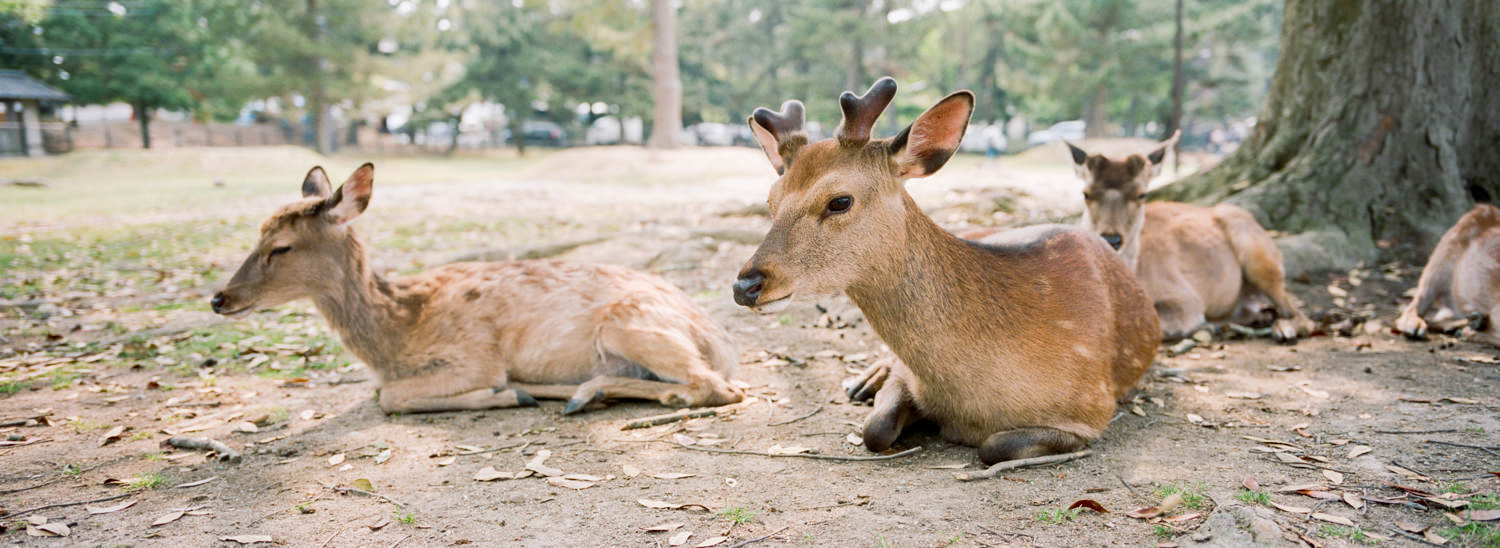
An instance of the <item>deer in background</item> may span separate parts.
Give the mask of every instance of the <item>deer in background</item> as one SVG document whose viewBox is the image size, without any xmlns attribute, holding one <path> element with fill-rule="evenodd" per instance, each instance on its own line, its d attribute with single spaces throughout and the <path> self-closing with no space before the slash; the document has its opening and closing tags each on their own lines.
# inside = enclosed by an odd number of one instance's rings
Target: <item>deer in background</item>
<svg viewBox="0 0 1500 548">
<path fill-rule="evenodd" d="M 743 394 L 725 381 L 736 370 L 738 355 L 725 332 L 676 287 L 656 276 L 616 266 L 575 264 L 547 260 L 452 264 L 389 282 L 371 270 L 363 244 L 349 224 L 367 208 L 373 189 L 374 166 L 366 163 L 335 191 L 319 166 L 310 170 L 302 184 L 303 199 L 282 207 L 261 225 L 259 242 L 212 304 L 213 311 L 229 317 L 309 297 L 352 353 L 371 367 L 381 382 L 377 404 L 386 412 L 426 412 L 536 406 L 536 398 L 568 399 L 563 414 L 579 412 L 592 403 L 617 398 L 654 400 L 670 406 L 710 406 L 739 402 Z"/>
<path fill-rule="evenodd" d="M 1436 307 L 1433 322 L 1442 322 L 1447 330 L 1467 324 L 1474 328 L 1473 340 L 1500 347 L 1500 334 L 1491 322 L 1500 319 L 1500 208 L 1489 204 L 1478 204 L 1442 236 L 1422 272 L 1414 299 L 1403 311 L 1396 323 L 1397 329 L 1410 338 L 1425 338 L 1429 323 L 1423 318 Z"/>
<path fill-rule="evenodd" d="M 938 423 L 946 440 L 978 448 L 985 463 L 1077 450 L 1103 433 L 1117 405 L 1151 363 L 1160 334 L 1152 303 L 1116 254 L 1096 236 L 1073 226 L 1041 226 L 997 234 L 983 242 L 962 241 L 937 226 L 904 190 L 904 181 L 936 173 L 956 151 L 973 110 L 974 94 L 964 90 L 943 98 L 894 138 L 870 140 L 871 127 L 896 94 L 896 81 L 883 77 L 862 97 L 846 91 L 839 99 L 844 114 L 835 139 L 808 142 L 802 103 L 788 100 L 779 113 L 757 108 L 747 122 L 779 177 L 769 191 L 770 230 L 733 285 L 735 302 L 765 313 L 779 309 L 798 296 L 846 293 L 900 360 L 886 367 L 872 367 L 850 393 L 874 393 L 874 407 L 863 428 L 864 446 L 876 452 L 889 448 L 909 424 L 925 419 Z"/>
<path fill-rule="evenodd" d="M 1092 155 L 1067 142 L 1076 173 L 1085 182 L 1083 224 L 1116 249 L 1153 299 L 1165 340 L 1177 340 L 1209 326 L 1208 322 L 1264 323 L 1267 307 L 1272 314 L 1272 333 L 1277 341 L 1293 341 L 1310 333 L 1314 326 L 1285 289 L 1281 253 L 1272 239 L 1247 210 L 1226 203 L 1209 208 L 1174 202 L 1145 202 L 1150 181 L 1159 173 L 1167 151 L 1176 143 L 1180 133 L 1176 133 L 1145 155 L 1133 154 L 1121 159 L 1097 154 Z"/>
</svg>

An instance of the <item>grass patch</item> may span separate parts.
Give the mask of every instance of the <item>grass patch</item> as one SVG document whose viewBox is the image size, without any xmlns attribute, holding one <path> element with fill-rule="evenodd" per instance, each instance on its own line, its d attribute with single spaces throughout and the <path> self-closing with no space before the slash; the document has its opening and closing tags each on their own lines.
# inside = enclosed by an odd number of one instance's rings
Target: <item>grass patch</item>
<svg viewBox="0 0 1500 548">
<path fill-rule="evenodd" d="M 1473 490 L 1466 482 L 1458 481 L 1457 482 L 1443 483 L 1441 487 L 1441 492 L 1446 493 L 1450 493 L 1464 495 L 1472 493 Z"/>
<path fill-rule="evenodd" d="M 136 491 L 156 489 L 165 485 L 167 479 L 164 475 L 154 472 L 143 472 L 137 474 L 126 481 L 125 488 L 129 491 Z"/>
<path fill-rule="evenodd" d="M 399 522 L 406 525 L 413 525 L 415 522 L 415 514 L 410 512 L 405 513 L 399 513 L 395 515 L 395 519 Z"/>
<path fill-rule="evenodd" d="M 877 548 L 894 548 L 894 544 L 892 543 L 881 534 L 876 534 L 873 545 Z"/>
<path fill-rule="evenodd" d="M 96 431 L 105 429 L 109 427 L 109 423 L 91 421 L 86 419 L 79 418 L 67 423 L 67 427 L 77 433 L 83 433 Z"/>
<path fill-rule="evenodd" d="M 1195 509 L 1203 509 L 1208 501 L 1204 485 L 1200 483 L 1186 484 L 1174 483 L 1158 487 L 1155 492 L 1157 497 L 1164 499 L 1174 494 L 1181 494 L 1184 506 Z"/>
<path fill-rule="evenodd" d="M 1177 531 L 1168 526 L 1161 524 L 1153 524 L 1153 532 L 1158 538 L 1167 539 L 1176 535 Z"/>
<path fill-rule="evenodd" d="M 1036 519 L 1041 522 L 1056 524 L 1071 521 L 1077 517 L 1082 512 L 1083 507 L 1070 509 L 1049 509 L 1039 512 Z"/>
<path fill-rule="evenodd" d="M 754 521 L 760 512 L 754 509 L 730 507 L 718 512 L 718 516 L 737 525 L 749 523 Z"/>
<path fill-rule="evenodd" d="M 1357 543 L 1364 544 L 1376 544 L 1381 542 L 1380 540 L 1370 537 L 1359 527 L 1349 527 L 1334 525 L 1324 525 L 1319 528 L 1318 535 L 1327 538 L 1345 538 Z"/>
<path fill-rule="evenodd" d="M 1271 501 L 1269 492 L 1262 490 L 1258 491 L 1254 491 L 1242 488 L 1235 494 L 1235 498 L 1247 504 L 1252 504 L 1256 505 L 1269 506 Z"/>
<path fill-rule="evenodd" d="M 1477 495 L 1469 499 L 1469 504 L 1467 508 L 1473 510 L 1487 510 L 1500 508 L 1500 494 L 1494 493 L 1486 493 Z"/>
<path fill-rule="evenodd" d="M 1451 544 L 1474 546 L 1480 546 L 1488 548 L 1500 548 L 1500 526 L 1472 521 L 1461 527 L 1450 527 L 1439 530 L 1438 534 L 1453 541 L 1459 541 Z"/>
<path fill-rule="evenodd" d="M 18 381 L 11 381 L 0 383 L 0 395 L 9 395 L 14 394 L 24 389 L 26 385 Z"/>
<path fill-rule="evenodd" d="M 83 467 L 79 465 L 70 463 L 63 467 L 60 472 L 64 477 L 76 477 L 82 475 L 84 471 Z"/>
</svg>

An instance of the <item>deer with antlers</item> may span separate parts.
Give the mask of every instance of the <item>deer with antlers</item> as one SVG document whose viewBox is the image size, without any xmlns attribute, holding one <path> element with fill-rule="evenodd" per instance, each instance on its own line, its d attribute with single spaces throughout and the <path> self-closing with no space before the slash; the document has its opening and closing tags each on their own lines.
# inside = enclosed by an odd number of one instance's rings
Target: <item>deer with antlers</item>
<svg viewBox="0 0 1500 548">
<path fill-rule="evenodd" d="M 568 399 L 562 414 L 575 413 L 598 401 L 620 398 L 654 400 L 670 406 L 714 406 L 742 401 L 742 392 L 726 382 L 738 365 L 738 355 L 725 332 L 679 289 L 660 277 L 616 266 L 579 264 L 546 260 L 452 264 L 402 279 L 388 280 L 372 271 L 363 244 L 349 224 L 367 208 L 373 189 L 374 166 L 366 163 L 335 191 L 320 166 L 308 172 L 302 184 L 303 199 L 284 206 L 261 225 L 259 242 L 211 305 L 213 310 L 228 317 L 309 297 L 351 352 L 373 369 L 382 384 L 377 403 L 386 412 L 426 412 L 536 406 L 536 398 Z"/>
<path fill-rule="evenodd" d="M 1077 175 L 1085 182 L 1083 225 L 1117 250 L 1154 301 L 1165 340 L 1177 340 L 1220 321 L 1254 324 L 1270 319 L 1273 336 L 1279 341 L 1292 341 L 1311 332 L 1314 326 L 1285 289 L 1282 256 L 1274 241 L 1247 210 L 1227 203 L 1208 208 L 1181 203 L 1145 201 L 1150 182 L 1160 171 L 1167 151 L 1177 142 L 1178 132 L 1146 154 L 1115 158 L 1089 153 L 1071 143 L 1067 144 Z"/>
<path fill-rule="evenodd" d="M 1426 337 L 1429 326 L 1424 316 L 1436 310 L 1432 317 L 1445 331 L 1467 325 L 1473 328 L 1473 339 L 1500 348 L 1500 334 L 1492 323 L 1500 318 L 1500 208 L 1489 204 L 1478 204 L 1443 235 L 1430 257 L 1419 280 L 1415 297 L 1403 310 L 1395 326 L 1406 336 L 1418 339 Z"/>
<path fill-rule="evenodd" d="M 846 91 L 839 99 L 844 114 L 835 139 L 810 142 L 803 128 L 805 115 L 801 102 L 787 101 L 779 113 L 757 108 L 747 122 L 778 176 L 768 195 L 773 226 L 732 286 L 736 303 L 764 312 L 776 311 L 796 296 L 847 293 L 900 360 L 888 366 L 871 368 L 848 392 L 874 395 L 874 407 L 863 428 L 863 442 L 872 452 L 888 449 L 908 425 L 924 419 L 936 422 L 947 440 L 977 448 L 985 463 L 1076 450 L 1103 433 L 1117 404 L 1151 363 L 1160 334 L 1151 302 L 1117 255 L 1096 236 L 1073 226 L 1039 226 L 996 234 L 980 242 L 963 241 L 937 226 L 904 190 L 903 182 L 935 173 L 956 151 L 973 109 L 974 94 L 962 90 L 939 101 L 894 138 L 871 140 L 871 128 L 897 92 L 895 80 L 882 78 L 862 97 Z"/>
</svg>

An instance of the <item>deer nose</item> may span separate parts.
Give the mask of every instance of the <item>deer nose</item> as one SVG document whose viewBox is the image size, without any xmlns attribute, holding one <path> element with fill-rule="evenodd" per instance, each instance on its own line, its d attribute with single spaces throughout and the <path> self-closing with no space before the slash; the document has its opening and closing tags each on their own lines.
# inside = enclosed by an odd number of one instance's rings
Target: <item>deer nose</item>
<svg viewBox="0 0 1500 548">
<path fill-rule="evenodd" d="M 221 291 L 213 296 L 210 303 L 212 310 L 216 313 L 222 313 L 226 303 L 227 303 L 227 298 Z"/>
<path fill-rule="evenodd" d="M 1105 233 L 1100 235 L 1107 244 L 1116 250 L 1119 250 L 1123 243 L 1123 239 L 1121 235 L 1117 233 Z"/>
<path fill-rule="evenodd" d="M 757 270 L 753 270 L 740 276 L 733 285 L 734 300 L 738 304 L 744 306 L 754 306 L 762 292 L 765 278 L 763 274 Z"/>
</svg>

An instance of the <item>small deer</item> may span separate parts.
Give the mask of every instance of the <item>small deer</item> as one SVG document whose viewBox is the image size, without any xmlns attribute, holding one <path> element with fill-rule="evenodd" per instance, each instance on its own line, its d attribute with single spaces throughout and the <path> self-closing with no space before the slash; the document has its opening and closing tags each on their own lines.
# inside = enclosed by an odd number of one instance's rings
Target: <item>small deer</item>
<svg viewBox="0 0 1500 548">
<path fill-rule="evenodd" d="M 1489 204 L 1478 204 L 1443 235 L 1431 255 L 1420 277 L 1415 298 L 1403 311 L 1396 323 L 1397 329 L 1410 338 L 1425 338 L 1429 323 L 1423 318 L 1436 307 L 1437 311 L 1433 318 L 1445 331 L 1467 325 L 1474 327 L 1473 340 L 1500 347 L 1500 334 L 1492 322 L 1500 320 L 1500 208 Z"/>
<path fill-rule="evenodd" d="M 601 400 L 619 398 L 654 400 L 670 406 L 715 406 L 741 401 L 742 392 L 725 381 L 735 372 L 739 356 L 726 333 L 676 287 L 662 278 L 617 266 L 576 264 L 549 260 L 450 264 L 413 276 L 388 281 L 371 270 L 364 246 L 349 224 L 365 210 L 372 196 L 374 168 L 367 162 L 335 191 L 320 166 L 309 170 L 302 185 L 303 199 L 282 207 L 261 225 L 259 243 L 211 304 L 214 311 L 229 317 L 309 297 L 354 355 L 371 366 L 382 384 L 377 403 L 387 414 L 536 406 L 536 398 L 568 399 L 562 414 L 571 414 Z"/>
<path fill-rule="evenodd" d="M 973 109 L 974 95 L 963 90 L 940 100 L 894 138 L 870 140 L 871 128 L 897 92 L 895 80 L 883 77 L 862 97 L 846 91 L 839 99 L 844 114 L 835 139 L 808 142 L 803 104 L 788 100 L 779 112 L 758 108 L 748 119 L 749 126 L 779 177 L 769 191 L 770 230 L 733 285 L 735 302 L 765 313 L 780 309 L 796 296 L 847 293 L 898 358 L 892 365 L 871 367 L 849 390 L 850 395 L 874 394 L 874 407 L 863 428 L 864 446 L 876 452 L 889 448 L 908 425 L 923 418 L 939 424 L 945 439 L 977 448 L 985 463 L 1076 450 L 1103 433 L 1117 405 L 1151 363 L 1160 334 L 1150 300 L 1116 254 L 1096 236 L 1073 226 L 1040 226 L 998 234 L 981 243 L 961 240 L 936 225 L 904 190 L 904 181 L 936 173 L 957 150 Z"/>
<path fill-rule="evenodd" d="M 1067 142 L 1076 173 L 1085 182 L 1083 224 L 1116 249 L 1154 300 L 1165 341 L 1177 340 L 1209 326 L 1209 322 L 1263 323 L 1270 307 L 1272 333 L 1277 341 L 1288 342 L 1310 333 L 1314 326 L 1285 289 L 1281 253 L 1272 239 L 1247 210 L 1226 203 L 1207 208 L 1182 203 L 1145 201 L 1150 181 L 1159 173 L 1167 151 L 1175 144 L 1180 133 L 1176 133 L 1146 154 L 1115 158 L 1089 153 Z"/>
</svg>

